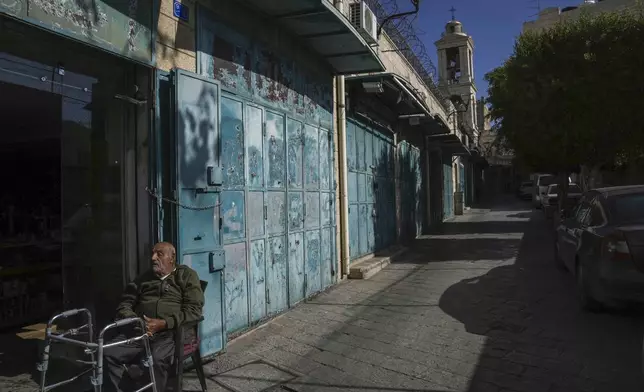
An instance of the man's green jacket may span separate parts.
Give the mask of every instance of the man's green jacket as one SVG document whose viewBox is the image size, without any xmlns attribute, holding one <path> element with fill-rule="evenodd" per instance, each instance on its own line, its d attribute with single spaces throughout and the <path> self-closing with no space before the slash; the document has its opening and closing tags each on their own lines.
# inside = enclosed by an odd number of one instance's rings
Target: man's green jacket
<svg viewBox="0 0 644 392">
<path fill-rule="evenodd" d="M 194 270 L 184 265 L 178 265 L 175 270 L 163 280 L 154 275 L 151 270 L 140 275 L 132 282 L 127 285 L 121 302 L 117 308 L 117 318 L 142 317 L 161 319 L 166 321 L 168 329 L 173 329 L 183 323 L 201 319 L 204 302 L 204 296 L 198 275 Z"/>
</svg>

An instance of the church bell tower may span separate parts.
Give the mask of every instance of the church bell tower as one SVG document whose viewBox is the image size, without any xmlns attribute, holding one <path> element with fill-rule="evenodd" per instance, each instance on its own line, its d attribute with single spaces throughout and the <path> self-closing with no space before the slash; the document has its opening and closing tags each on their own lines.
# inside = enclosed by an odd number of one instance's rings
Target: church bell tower
<svg viewBox="0 0 644 392">
<path fill-rule="evenodd" d="M 464 32 L 462 23 L 455 19 L 455 10 L 452 6 L 452 18 L 445 26 L 445 30 L 435 45 L 437 49 L 438 65 L 439 87 L 444 94 L 449 97 L 458 97 L 464 102 L 468 102 L 467 111 L 463 117 L 466 127 L 474 131 L 476 137 L 478 137 L 476 115 L 476 94 L 477 90 L 475 85 L 473 61 L 474 45 L 472 37 Z"/>
</svg>

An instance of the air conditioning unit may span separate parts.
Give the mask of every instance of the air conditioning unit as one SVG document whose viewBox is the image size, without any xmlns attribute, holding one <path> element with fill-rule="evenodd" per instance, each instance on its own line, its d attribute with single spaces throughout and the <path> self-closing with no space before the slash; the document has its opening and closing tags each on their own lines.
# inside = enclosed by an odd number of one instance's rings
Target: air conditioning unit
<svg viewBox="0 0 644 392">
<path fill-rule="evenodd" d="M 350 4 L 350 14 L 349 16 L 350 22 L 357 30 L 365 40 L 370 44 L 378 44 L 377 33 L 377 20 L 375 15 L 363 0 L 352 4 Z"/>
</svg>

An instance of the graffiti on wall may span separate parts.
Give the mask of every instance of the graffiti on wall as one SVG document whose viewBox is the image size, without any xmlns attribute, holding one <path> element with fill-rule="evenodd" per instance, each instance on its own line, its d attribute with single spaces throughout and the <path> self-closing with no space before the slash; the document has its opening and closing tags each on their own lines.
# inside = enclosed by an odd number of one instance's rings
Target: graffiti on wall
<svg viewBox="0 0 644 392">
<path fill-rule="evenodd" d="M 198 47 L 200 74 L 220 81 L 226 87 L 290 114 L 294 114 L 305 118 L 312 123 L 329 127 L 332 123 L 332 88 L 331 75 L 326 79 L 317 80 L 308 73 L 300 69 L 294 61 L 265 47 L 250 37 L 243 35 L 216 21 L 207 12 L 201 12 L 201 26 Z"/>
</svg>

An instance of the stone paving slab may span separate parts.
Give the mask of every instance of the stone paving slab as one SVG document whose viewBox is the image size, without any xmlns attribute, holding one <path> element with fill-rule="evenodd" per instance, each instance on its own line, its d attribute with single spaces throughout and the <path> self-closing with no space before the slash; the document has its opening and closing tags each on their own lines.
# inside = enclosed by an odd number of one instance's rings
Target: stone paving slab
<svg viewBox="0 0 644 392">
<path fill-rule="evenodd" d="M 337 391 L 520 392 L 593 391 L 632 392 L 644 390 L 639 358 L 644 320 L 635 314 L 587 314 L 580 311 L 574 299 L 574 283 L 571 277 L 557 270 L 551 258 L 551 239 L 541 213 L 531 211 L 528 204 L 512 201 L 486 209 L 474 209 L 446 224 L 443 233 L 420 238 L 404 257 L 388 266 L 369 280 L 346 282 L 282 315 L 259 330 L 242 337 L 229 345 L 229 351 L 207 365 L 209 374 L 215 375 L 227 368 L 231 360 L 238 365 L 246 356 L 249 362 L 258 358 L 298 375 L 295 379 L 269 390 L 294 391 Z"/>
<path fill-rule="evenodd" d="M 265 362 L 253 362 L 217 375 L 213 379 L 220 384 L 237 392 L 260 392 L 270 388 L 287 382 L 295 378 L 295 375 L 282 370 Z"/>
<path fill-rule="evenodd" d="M 369 279 L 346 281 L 229 344 L 227 352 L 206 365 L 209 392 L 247 391 L 336 392 L 395 392 L 399 391 L 458 392 L 644 392 L 640 360 L 644 319 L 641 315 L 630 313 L 587 314 L 581 311 L 575 301 L 573 277 L 557 269 L 552 257 L 552 239 L 541 213 L 530 209 L 529 204 L 510 200 L 484 209 L 473 209 L 445 224 L 443 233 L 420 238 L 403 257 Z M 189 373 L 184 390 L 199 391 L 197 379 Z M 247 383 L 237 385 L 223 380 L 227 373 Z M 0 391 L 9 389 L 0 379 Z M 265 367 L 243 365 L 262 363 Z"/>
</svg>

